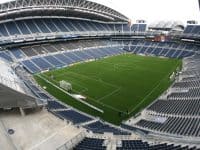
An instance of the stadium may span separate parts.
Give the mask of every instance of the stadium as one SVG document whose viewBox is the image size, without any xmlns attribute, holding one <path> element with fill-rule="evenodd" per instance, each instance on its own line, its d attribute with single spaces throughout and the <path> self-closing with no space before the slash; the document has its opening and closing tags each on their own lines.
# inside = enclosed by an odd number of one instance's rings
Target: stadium
<svg viewBox="0 0 200 150">
<path fill-rule="evenodd" d="M 200 148 L 200 25 L 194 20 L 188 20 L 186 26 L 178 21 L 162 21 L 151 24 L 147 24 L 145 20 L 138 20 L 132 24 L 129 18 L 116 10 L 95 2 L 84 0 L 16 0 L 0 4 L 0 109 L 0 150 L 123 150 L 196 150 Z"/>
</svg>

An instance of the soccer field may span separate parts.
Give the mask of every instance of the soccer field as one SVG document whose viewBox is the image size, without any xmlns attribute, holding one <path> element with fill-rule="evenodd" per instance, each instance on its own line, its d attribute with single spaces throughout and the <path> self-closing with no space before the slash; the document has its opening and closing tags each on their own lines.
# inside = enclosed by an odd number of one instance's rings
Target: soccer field
<svg viewBox="0 0 200 150">
<path fill-rule="evenodd" d="M 120 124 L 122 120 L 126 119 L 132 115 L 134 115 L 140 111 L 148 105 L 167 89 L 170 86 L 171 82 L 169 77 L 176 69 L 181 67 L 181 60 L 175 59 L 171 59 L 154 57 L 140 56 L 129 54 L 115 56 L 95 61 L 78 64 L 65 68 L 57 70 L 50 71 L 39 75 L 35 75 L 36 79 L 41 86 L 46 86 L 48 92 L 62 101 L 80 110 L 95 116 L 98 116 L 107 121 L 116 124 Z M 80 94 L 86 97 L 86 102 L 104 111 L 104 113 L 101 113 L 93 109 L 88 106 L 81 103 L 67 95 L 54 86 L 53 85 L 59 86 L 59 81 L 64 80 L 72 84 L 72 89 L 71 93 Z M 46 82 L 43 78 L 44 78 L 51 82 L 51 84 Z M 38 77 L 41 76 L 42 78 Z"/>
</svg>

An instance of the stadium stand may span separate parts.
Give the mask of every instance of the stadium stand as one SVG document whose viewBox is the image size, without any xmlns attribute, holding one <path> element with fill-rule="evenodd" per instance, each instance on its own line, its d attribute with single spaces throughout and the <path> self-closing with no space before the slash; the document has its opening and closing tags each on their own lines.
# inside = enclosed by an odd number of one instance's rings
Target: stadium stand
<svg viewBox="0 0 200 150">
<path fill-rule="evenodd" d="M 156 150 L 160 149 L 165 150 L 195 150 L 198 148 L 194 147 L 191 147 L 171 144 L 164 143 L 156 144 L 151 144 L 147 142 L 145 142 L 141 140 L 123 140 L 118 142 L 121 144 L 115 148 L 118 150 L 152 150 Z M 86 137 L 74 147 L 74 150 L 84 150 L 88 149 L 93 150 L 93 149 L 102 150 L 106 149 L 109 146 L 105 144 L 106 139 L 102 139 L 96 138 Z"/>
<path fill-rule="evenodd" d="M 111 25 L 110 29 L 107 24 L 104 24 L 86 21 L 71 20 L 62 18 L 57 18 L 53 19 L 42 19 L 26 20 L 22 22 L 31 32 L 32 33 L 40 33 L 65 32 L 75 32 L 94 31 L 102 31 L 102 29 L 104 29 L 104 31 L 112 31 L 112 29 L 114 29 L 115 24 L 111 24 Z M 5 27 L 6 27 L 8 32 L 13 34 L 14 35 L 15 35 L 20 33 L 17 28 L 18 24 L 18 21 L 14 22 L 11 23 L 13 24 L 12 27 L 14 28 L 9 28 L 8 24 L 5 25 Z M 2 27 L 1 31 L 5 32 L 7 31 L 2 31 L 6 28 L 3 28 Z M 23 29 L 23 28 L 20 29 L 24 34 Z M 99 27 L 99 26 L 103 26 L 103 28 L 100 28 Z M 122 28 L 121 24 L 120 27 L 121 28 Z"/>
<path fill-rule="evenodd" d="M 194 150 L 197 148 L 195 147 L 190 148 L 187 146 L 181 147 L 183 146 L 179 145 L 175 146 L 174 144 L 170 144 L 164 143 L 160 144 L 150 145 L 149 143 L 141 141 L 142 140 L 122 140 L 122 145 L 121 147 L 117 147 L 117 150 L 125 150 L 132 149 L 139 150 L 143 149 L 158 150 L 158 149 L 167 150 L 167 149 L 174 150 L 178 149 L 181 150 Z"/>
<path fill-rule="evenodd" d="M 124 53 L 121 46 L 116 42 L 112 42 L 105 40 L 88 41 L 86 40 L 87 41 L 71 42 L 73 43 L 67 42 L 60 43 L 46 44 L 31 46 L 29 46 L 18 48 L 11 49 L 10 51 L 5 51 L 1 53 L 0 52 L 0 57 L 4 58 L 5 59 L 9 62 L 21 62 L 21 63 L 29 72 L 34 73 L 40 72 L 46 70 L 63 67 L 63 66 L 67 66 L 76 62 L 85 61 L 91 59 L 98 59 L 109 56 L 116 55 Z"/>
<path fill-rule="evenodd" d="M 124 50 L 131 52 L 135 54 L 142 54 L 149 55 L 160 56 L 172 58 L 182 58 L 194 55 L 194 51 L 197 51 L 198 49 L 199 48 L 192 45 L 185 44 L 171 43 L 166 42 L 162 43 L 158 42 L 151 42 L 143 41 L 145 42 L 139 41 L 134 41 L 128 44 L 128 45 L 124 47 Z"/>
<path fill-rule="evenodd" d="M 195 34 L 193 35 L 197 34 L 198 35 L 200 30 L 200 26 L 198 25 L 187 25 L 187 26 L 184 31 L 183 33 L 186 34 Z"/>
<path fill-rule="evenodd" d="M 28 39 L 30 40 L 48 38 L 71 38 L 75 36 L 81 36 L 89 34 L 97 35 L 100 34 L 106 35 L 107 34 L 109 35 L 129 32 L 130 30 L 127 24 L 102 23 L 98 22 L 83 20 L 75 20 L 63 18 L 45 18 L 43 19 L 39 18 L 36 18 L 32 19 L 19 20 L 3 23 L 0 26 L 0 34 L 3 36 L 4 42 L 15 41 L 19 40 L 20 38 L 20 41 L 25 41 Z M 143 26 L 139 25 L 135 32 L 143 32 L 145 31 Z"/>
<path fill-rule="evenodd" d="M 85 149 L 92 150 L 106 150 L 106 146 L 103 146 L 104 139 L 87 138 L 87 137 L 85 138 L 79 143 L 78 144 L 74 149 L 75 150 L 87 150 Z"/>
<path fill-rule="evenodd" d="M 0 74 L 0 140 L 0 150 L 3 147 L 13 146 L 13 149 L 50 149 L 64 150 L 68 149 L 83 150 L 100 150 L 109 149 L 126 150 L 130 149 L 169 150 L 195 150 L 199 148 L 200 126 L 200 104 L 199 100 L 200 94 L 200 66 L 199 44 L 200 25 L 188 25 L 183 32 L 173 33 L 170 32 L 165 36 L 172 35 L 172 39 L 164 41 L 157 41 L 155 36 L 163 36 L 163 33 L 155 32 L 148 30 L 148 26 L 144 21 L 130 25 L 129 19 L 122 14 L 112 9 L 94 2 L 83 0 L 59 0 L 55 1 L 41 0 L 19 0 L 0 4 L 0 65 L 1 69 Z M 36 82 L 32 75 L 38 73 L 45 71 L 67 67 L 76 63 L 90 61 L 127 53 L 142 55 L 146 55 L 182 59 L 183 63 L 182 70 L 176 73 L 174 82 L 165 92 L 152 103 L 143 110 L 118 126 L 102 121 L 100 118 L 88 115 L 60 101 L 45 91 L 46 87 L 40 87 Z M 22 111 L 27 109 L 28 117 L 19 117 L 14 108 L 19 108 L 22 116 L 27 115 Z M 184 42 L 183 38 L 189 38 L 197 38 L 197 41 L 190 41 Z M 24 138 L 20 142 L 20 136 Z M 32 142 L 33 133 L 35 138 Z M 9 131 L 13 132 L 11 137 Z M 14 133 L 16 128 L 17 134 Z M 40 112 L 36 112 L 39 108 Z M 8 116 L 5 114 L 9 112 Z"/>
<path fill-rule="evenodd" d="M 71 52 L 67 52 L 56 54 L 49 56 L 40 57 L 34 58 L 28 60 L 24 60 L 21 62 L 27 70 L 31 72 L 31 73 L 35 73 L 43 70 L 47 70 L 59 67 L 66 66 L 67 66 L 76 62 L 85 61 L 91 59 L 96 59 L 103 58 L 103 57 L 115 55 L 123 53 L 123 50 L 119 49 L 121 48 L 114 47 L 116 48 L 108 47 L 106 48 L 102 48 L 82 50 L 78 50 Z M 112 52 L 109 52 L 110 51 Z"/>
<path fill-rule="evenodd" d="M 66 119 L 67 120 L 69 120 L 75 124 L 79 124 L 85 122 L 91 121 L 93 119 L 91 118 L 86 116 L 81 114 L 82 113 L 79 113 L 73 110 L 68 110 L 66 111 L 56 111 L 56 115 L 57 114 L 62 117 Z"/>
<path fill-rule="evenodd" d="M 131 31 L 136 32 L 145 32 L 147 28 L 147 24 L 133 24 L 131 27 Z"/>
<path fill-rule="evenodd" d="M 96 121 L 96 122 L 86 125 L 85 128 L 94 132 L 94 133 L 98 133 L 103 134 L 105 132 L 109 132 L 114 134 L 115 135 L 130 135 L 130 132 L 127 132 L 120 129 L 114 128 L 116 127 L 111 127 L 110 125 L 103 123 L 100 121 Z"/>
</svg>

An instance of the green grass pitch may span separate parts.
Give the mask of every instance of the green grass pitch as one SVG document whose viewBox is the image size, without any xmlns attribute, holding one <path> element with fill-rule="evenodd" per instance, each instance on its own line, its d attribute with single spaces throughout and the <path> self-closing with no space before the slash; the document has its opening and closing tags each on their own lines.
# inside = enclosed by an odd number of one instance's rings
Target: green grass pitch
<svg viewBox="0 0 200 150">
<path fill-rule="evenodd" d="M 54 96 L 69 105 L 73 106 L 73 107 L 90 114 L 94 116 L 98 116 L 103 119 L 107 121 L 118 125 L 121 121 L 126 119 L 132 115 L 134 115 L 140 111 L 148 105 L 166 90 L 170 86 L 171 82 L 169 77 L 176 69 L 181 67 L 181 60 L 175 59 L 162 58 L 145 56 L 140 56 L 129 54 L 125 54 L 123 55 L 115 56 L 94 61 L 77 64 L 66 68 L 50 71 L 39 75 L 51 82 L 52 84 L 48 83 L 37 75 L 35 75 L 35 78 L 40 85 L 47 87 L 46 90 Z M 64 93 L 52 85 L 53 84 L 59 86 L 59 83 L 62 79 L 71 83 L 73 88 L 72 93 L 80 94 L 88 98 L 85 101 L 94 106 L 104 111 L 104 113 L 101 113 L 93 109 L 88 106 L 81 103 L 69 96 Z"/>
</svg>

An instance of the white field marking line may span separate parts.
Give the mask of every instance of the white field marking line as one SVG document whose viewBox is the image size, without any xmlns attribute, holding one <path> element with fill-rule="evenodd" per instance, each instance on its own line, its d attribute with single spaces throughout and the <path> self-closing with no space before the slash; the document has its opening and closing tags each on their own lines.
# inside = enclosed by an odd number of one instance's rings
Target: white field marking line
<svg viewBox="0 0 200 150">
<path fill-rule="evenodd" d="M 136 105 L 128 114 L 130 114 L 140 105 L 145 101 L 147 97 L 153 93 L 157 88 L 159 85 L 160 87 L 160 85 L 165 78 L 170 75 L 172 71 L 176 68 L 177 68 L 178 64 L 178 62 L 177 62 L 175 67 L 173 67 L 171 71 L 161 80 L 160 80 L 158 84 L 156 84 L 156 86 L 151 90 L 149 94 L 144 97 L 141 102 Z"/>
<path fill-rule="evenodd" d="M 72 84 L 74 84 L 80 87 L 81 88 L 83 89 L 80 91 L 74 90 L 73 88 L 73 91 L 77 93 L 81 93 L 89 90 L 88 89 L 88 88 L 82 86 L 82 85 L 75 82 L 72 82 Z M 55 84 L 59 84 L 59 82 L 57 80 L 53 79 L 49 79 L 49 77 L 45 75 L 43 75 L 45 78 L 51 81 L 55 82 Z M 64 74 L 56 76 L 57 77 L 62 77 L 63 75 Z M 69 77 L 68 75 L 68 77 L 72 79 L 72 77 Z"/>
<path fill-rule="evenodd" d="M 104 84 L 106 84 L 112 87 L 116 88 L 118 89 L 116 89 L 107 95 L 103 96 L 104 97 L 110 95 L 111 95 L 117 91 L 118 91 L 122 88 L 120 87 L 116 87 L 116 85 L 113 85 L 109 83 L 107 83 L 101 80 L 102 79 L 99 80 L 89 77 L 88 76 L 77 73 L 70 71 L 72 73 L 76 74 L 80 76 L 82 76 L 95 81 L 102 82 Z M 94 102 L 99 104 L 103 106 L 105 106 L 114 110 L 117 111 L 124 112 L 120 110 L 111 106 L 101 102 L 91 97 L 87 96 L 89 99 L 90 97 L 90 100 L 94 101 Z M 101 96 L 100 100 L 102 98 Z"/>
<path fill-rule="evenodd" d="M 92 75 L 91 74 L 91 78 L 95 78 L 103 74 L 102 72 L 97 72 L 99 73 L 96 73 Z"/>
<path fill-rule="evenodd" d="M 127 68 L 124 70 L 133 70 L 133 66 L 134 68 L 138 66 L 134 64 L 130 67 L 126 65 L 129 63 L 120 63 L 122 64 L 118 63 L 115 63 L 115 64 L 108 62 L 101 62 L 107 64 L 112 65 L 112 66 L 114 69 L 114 71 L 117 67 L 117 69 L 121 67 L 123 68 Z"/>
<path fill-rule="evenodd" d="M 87 97 L 91 99 L 89 100 L 93 100 L 92 101 L 103 106 L 111 109 L 118 112 L 123 112 L 123 111 L 118 109 L 111 106 L 98 101 L 93 98 L 92 98 L 88 96 Z M 44 77 L 39 76 L 42 78 L 45 78 L 45 80 L 47 80 L 47 82 L 58 88 L 60 90 L 64 92 L 65 94 L 66 91 L 60 88 L 53 83 L 47 79 Z M 89 103 L 89 104 L 93 106 L 93 105 Z M 95 105 L 94 107 L 96 107 Z M 44 76 L 45 76 L 45 75 L 44 74 Z M 74 89 L 74 91 L 75 91 L 75 90 Z M 77 90 L 77 92 L 78 92 L 78 91 Z M 87 103 L 88 103 L 88 102 L 87 101 Z M 125 113 L 125 112 L 124 111 L 124 113 Z"/>
<path fill-rule="evenodd" d="M 89 77 L 85 75 L 77 73 L 72 71 L 68 71 L 68 73 L 70 73 L 75 74 L 79 76 L 83 76 L 85 78 L 99 82 L 103 82 L 101 83 L 106 84 L 110 86 L 116 88 L 120 88 L 116 85 L 112 84 L 106 82 L 99 78 L 100 79 L 94 79 L 96 78 Z M 56 76 L 59 77 L 66 75 L 69 75 L 66 73 L 61 73 L 63 74 Z M 96 76 L 94 75 L 93 75 L 94 77 Z M 82 87 L 84 88 L 83 85 Z M 56 82 L 57 84 L 57 81 Z"/>
<path fill-rule="evenodd" d="M 79 76 L 82 76 L 91 80 L 94 80 L 94 81 L 100 82 L 106 85 L 112 86 L 110 86 L 115 88 L 121 88 L 119 86 L 103 81 L 102 79 L 99 78 L 99 79 L 97 79 L 81 74 L 72 71 L 69 71 L 69 72 L 79 75 Z M 99 80 L 100 79 L 100 80 Z"/>
<path fill-rule="evenodd" d="M 116 70 L 121 67 L 122 69 L 123 67 L 123 71 L 130 71 L 135 69 L 136 68 L 139 70 L 151 71 L 152 72 L 152 69 L 144 68 L 140 67 L 142 66 L 138 67 L 138 65 L 133 64 L 133 68 L 132 66 L 130 67 L 125 65 L 129 63 L 126 63 L 122 64 L 124 63 L 118 64 L 113 64 L 108 62 L 104 62 L 102 63 L 112 64 L 114 69 L 115 70 Z M 162 71 L 156 71 L 158 70 L 154 71 L 153 72 L 156 73 L 162 73 Z"/>
<path fill-rule="evenodd" d="M 46 78 L 50 83 L 55 84 L 50 81 L 54 81 L 57 85 L 58 81 L 53 79 L 48 80 L 49 78 L 45 75 L 43 75 L 45 79 Z M 94 101 L 97 101 L 93 98 L 88 96 L 86 96 Z M 79 93 L 81 92 L 73 89 L 74 92 Z M 64 89 L 61 90 L 66 91 Z M 83 85 L 82 87 L 84 88 Z"/>
<path fill-rule="evenodd" d="M 69 95 L 70 97 L 71 94 L 63 89 L 59 87 L 59 86 L 52 82 L 53 81 L 47 80 L 49 79 L 45 77 L 47 76 L 43 74 L 41 75 L 37 75 L 39 78 L 50 84 L 61 91 Z M 56 81 L 56 83 L 57 83 L 57 82 Z"/>
<path fill-rule="evenodd" d="M 79 102 L 84 104 L 90 107 L 91 108 L 92 108 L 98 111 L 98 110 L 102 110 L 93 105 L 87 102 L 80 99 L 77 99 L 73 97 L 70 93 L 59 87 L 55 84 L 50 81 L 44 77 L 40 75 L 37 75 L 37 76 L 49 84 L 50 84 L 59 90 L 73 98 L 75 100 L 79 101 Z"/>
<path fill-rule="evenodd" d="M 133 61 L 133 65 L 138 66 L 134 64 L 137 63 L 143 62 L 143 58 L 142 60 L 137 60 L 133 58 L 132 61 L 133 59 L 132 63 Z M 106 60 L 101 63 L 103 63 L 114 64 L 110 62 L 109 61 L 111 60 Z M 124 62 L 119 63 L 123 65 L 129 64 L 130 63 Z M 131 55 L 128 57 L 132 57 L 132 53 Z M 124 57 L 123 61 L 126 60 L 127 61 Z M 126 56 L 127 56 L 127 55 L 126 54 Z M 118 62 L 118 61 L 117 60 L 117 62 Z"/>
<path fill-rule="evenodd" d="M 104 96 L 99 99 L 101 100 L 97 99 L 97 100 L 93 98 L 89 97 L 90 99 L 94 101 L 94 102 L 103 105 L 101 106 L 105 106 L 112 109 L 116 111 L 122 112 L 126 113 L 123 111 L 118 109 L 106 104 L 101 102 L 102 99 L 108 96 L 113 95 L 113 94 L 121 89 L 122 88 L 118 86 L 119 87 L 115 87 L 117 86 L 115 85 L 105 82 L 102 80 L 101 79 L 99 80 L 92 78 L 88 77 L 88 76 L 73 72 L 71 73 L 75 73 L 75 74 L 83 76 L 89 79 L 96 80 L 94 81 L 99 81 L 103 83 L 105 83 L 114 87 L 118 89 L 115 90 L 107 95 Z"/>
<path fill-rule="evenodd" d="M 130 70 L 134 70 L 132 69 L 136 68 L 140 70 L 151 71 L 153 70 L 151 69 L 146 68 L 144 69 L 140 67 L 138 67 L 138 64 L 132 64 L 132 66 L 131 67 L 126 65 L 129 63 L 116 63 L 114 64 L 109 62 L 103 61 L 105 62 L 101 62 L 103 63 L 112 65 L 114 67 L 114 71 L 115 70 L 121 67 L 124 69 L 122 70 L 128 70 L 126 71 Z M 160 71 L 153 71 L 157 73 L 163 73 Z M 143 61 L 135 61 L 140 63 Z"/>
<path fill-rule="evenodd" d="M 84 87 L 79 84 L 73 82 L 73 84 L 75 84 L 84 89 L 80 91 L 78 91 L 73 89 L 74 92 L 78 93 L 86 91 L 88 91 L 88 89 Z M 45 75 L 43 75 L 44 77 L 50 81 L 56 82 L 55 83 L 53 83 L 57 85 L 59 82 L 58 81 L 54 79 L 50 79 Z M 59 77 L 60 77 L 60 76 L 59 75 Z M 63 88 L 63 90 L 64 90 L 64 89 Z"/>
<path fill-rule="evenodd" d="M 72 84 L 74 84 L 78 86 L 84 90 L 80 90 L 82 91 L 85 92 L 83 91 L 88 91 L 88 88 L 85 87 L 80 84 L 76 83 L 76 80 L 75 82 L 73 81 L 72 80 Z M 67 74 L 61 74 L 55 77 L 61 77 Z M 53 79 L 50 79 L 51 80 L 55 82 L 56 83 L 58 83 L 58 81 Z M 75 78 L 68 76 L 67 77 L 73 80 Z M 45 76 L 45 77 L 49 79 L 49 77 L 47 76 Z M 75 90 L 74 89 L 74 91 L 75 91 Z"/>
<path fill-rule="evenodd" d="M 96 100 L 99 101 L 100 101 L 107 97 L 108 97 L 114 94 L 115 93 L 116 93 L 122 88 L 119 88 L 110 93 Z"/>
<path fill-rule="evenodd" d="M 95 99 L 88 96 L 89 99 L 90 97 L 90 100 L 105 107 L 109 108 L 113 110 L 122 112 L 124 112 L 116 108 L 101 102 L 96 100 Z"/>
<path fill-rule="evenodd" d="M 155 84 L 157 85 L 143 98 L 141 102 L 136 105 L 128 114 L 130 114 L 139 106 L 145 101 L 147 97 L 153 93 L 161 83 L 165 78 L 162 79 L 162 80 Z"/>
<path fill-rule="evenodd" d="M 122 68 L 124 72 L 125 71 L 131 71 L 135 69 L 133 68 L 137 68 L 139 70 L 149 71 L 147 70 L 152 71 L 152 69 L 150 69 L 144 68 L 146 69 L 139 67 L 137 66 L 139 65 L 134 64 L 130 67 L 131 66 L 125 66 L 129 63 L 123 63 L 119 64 L 117 63 L 113 64 L 109 62 L 101 62 L 103 63 L 112 65 L 113 69 L 113 70 L 117 70 L 118 68 Z M 160 72 L 158 71 L 157 71 L 158 73 Z M 137 61 L 140 62 L 142 61 Z"/>
<path fill-rule="evenodd" d="M 106 83 L 106 84 L 115 88 L 116 88 L 116 89 L 111 92 L 108 94 L 96 100 L 98 101 L 104 98 L 105 97 L 106 97 L 113 94 L 121 89 L 121 87 L 117 86 L 119 87 L 116 87 L 116 85 L 111 84 L 103 81 L 103 80 L 99 78 L 98 80 L 96 79 L 94 79 L 85 75 L 82 75 L 78 73 L 76 73 L 74 74 L 80 75 L 84 77 L 88 77 L 86 78 L 90 79 L 100 82 L 104 84 Z M 74 73 L 73 71 L 72 73 Z"/>
<path fill-rule="evenodd" d="M 115 93 L 115 92 L 120 90 L 122 88 L 116 85 L 112 84 L 106 82 L 101 79 L 98 80 L 87 76 L 82 74 L 77 73 L 72 71 L 68 71 L 71 73 L 78 74 L 76 75 L 82 76 L 89 79 L 96 81 L 101 82 L 104 84 L 110 85 L 111 87 L 118 88 L 116 89 L 107 95 L 103 96 L 105 99 L 105 96 L 111 95 Z M 102 99 L 100 100 L 99 101 L 91 97 L 87 96 L 91 100 L 94 102 L 103 106 L 105 106 L 112 109 L 116 111 L 122 112 L 126 113 L 123 111 L 118 109 L 104 103 L 100 102 L 103 98 L 102 97 L 98 99 Z M 61 75 L 60 76 L 66 75 L 68 74 L 64 73 Z M 79 91 L 74 90 L 74 91 L 79 93 Z M 115 64 L 112 64 L 113 68 L 114 66 L 113 65 Z M 56 82 L 57 84 L 57 81 Z"/>
<path fill-rule="evenodd" d="M 120 67 L 120 70 L 122 66 L 123 70 L 124 71 L 132 71 L 134 69 L 131 67 L 125 66 L 125 67 L 121 65 L 121 66 L 118 64 L 114 64 L 113 68 L 114 66 L 114 70 L 119 70 Z"/>
<path fill-rule="evenodd" d="M 117 87 L 119 88 L 116 87 L 114 87 L 112 88 L 118 88 L 116 89 L 102 97 L 101 97 L 98 99 L 97 100 L 93 98 L 88 96 L 91 100 L 91 98 L 96 101 L 100 101 L 100 100 L 113 94 L 121 89 L 121 87 Z M 88 88 L 86 88 L 81 85 L 81 87 L 85 88 L 86 89 L 81 91 L 73 90 L 78 93 L 86 91 L 89 91 Z M 104 84 L 105 82 L 101 79 L 96 80 L 95 78 L 95 81 L 97 81 Z M 88 77 L 88 79 L 90 79 L 94 80 L 93 78 Z M 77 75 L 81 75 L 77 73 L 76 73 Z M 72 72 L 70 73 L 74 73 L 75 72 Z M 55 82 L 57 82 L 56 80 Z M 84 76 L 85 78 L 85 75 Z"/>
</svg>

